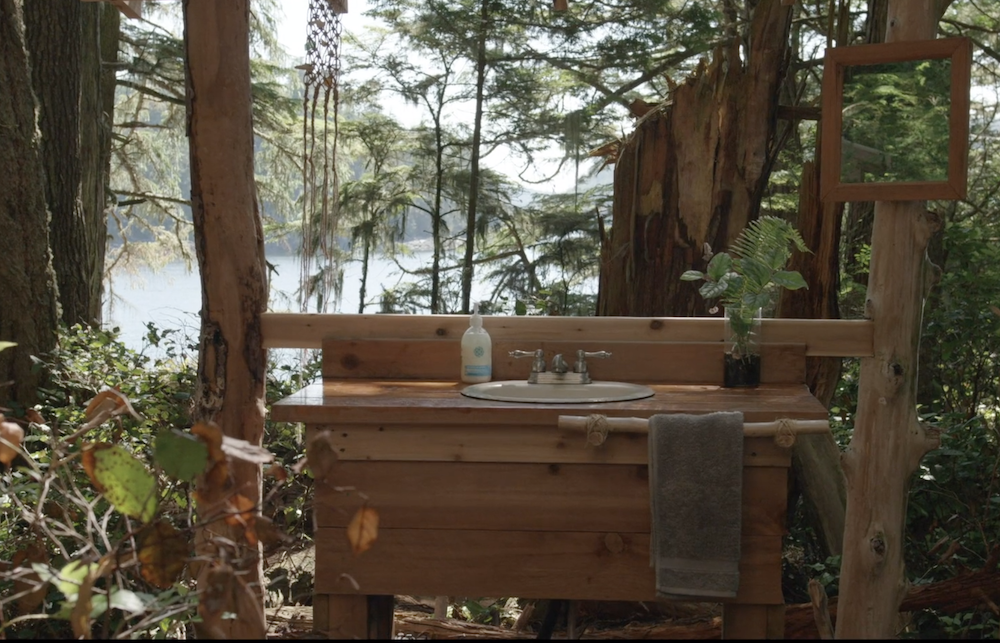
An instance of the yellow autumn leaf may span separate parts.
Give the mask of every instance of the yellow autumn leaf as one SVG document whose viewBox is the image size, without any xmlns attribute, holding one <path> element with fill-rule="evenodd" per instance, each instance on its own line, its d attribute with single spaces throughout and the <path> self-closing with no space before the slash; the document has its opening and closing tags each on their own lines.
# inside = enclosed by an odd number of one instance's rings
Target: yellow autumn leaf
<svg viewBox="0 0 1000 643">
<path fill-rule="evenodd" d="M 355 555 L 359 555 L 369 549 L 378 537 L 379 516 L 376 510 L 363 505 L 356 513 L 347 527 L 347 537 Z"/>
</svg>

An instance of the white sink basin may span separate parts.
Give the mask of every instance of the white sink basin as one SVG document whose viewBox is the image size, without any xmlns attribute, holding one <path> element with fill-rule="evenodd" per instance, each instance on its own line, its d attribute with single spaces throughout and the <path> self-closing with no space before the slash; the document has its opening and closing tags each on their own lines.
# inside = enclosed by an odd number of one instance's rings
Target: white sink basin
<svg viewBox="0 0 1000 643">
<path fill-rule="evenodd" d="M 588 384 L 530 384 L 524 380 L 511 380 L 509 381 L 494 381 L 471 385 L 461 391 L 463 395 L 474 398 L 495 401 L 534 403 L 585 404 L 635 400 L 653 396 L 655 391 L 645 386 L 620 382 L 602 381 L 594 381 Z"/>
</svg>

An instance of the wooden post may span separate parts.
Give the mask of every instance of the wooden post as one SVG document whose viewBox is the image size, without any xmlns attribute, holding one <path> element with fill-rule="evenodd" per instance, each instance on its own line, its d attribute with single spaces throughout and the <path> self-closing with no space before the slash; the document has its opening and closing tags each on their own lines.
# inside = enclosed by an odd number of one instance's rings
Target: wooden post
<svg viewBox="0 0 1000 643">
<path fill-rule="evenodd" d="M 925 210 L 924 202 L 876 202 L 871 245 L 871 263 L 865 315 L 874 322 L 874 357 L 862 359 L 858 407 L 853 437 L 843 459 L 847 488 L 847 507 L 836 638 L 895 638 L 899 606 L 906 592 L 903 555 L 905 514 L 910 480 L 924 454 L 938 446 L 937 436 L 918 423 L 915 398 L 927 244 L 939 226 L 937 219 Z M 886 42 L 933 39 L 944 4 L 938 0 L 890 0 Z"/>
<path fill-rule="evenodd" d="M 257 207 L 254 177 L 249 52 L 249 0 L 187 0 L 183 2 L 186 57 L 188 119 L 191 165 L 191 195 L 196 249 L 202 280 L 202 319 L 195 417 L 217 422 L 225 434 L 260 446 L 263 434 L 266 351 L 262 346 L 260 314 L 266 309 L 267 293 L 262 227 Z M 199 553 L 217 556 L 225 546 L 231 563 L 254 594 L 252 602 L 243 598 L 224 610 L 237 613 L 237 619 L 221 621 L 228 638 L 263 639 L 266 631 L 261 587 L 262 565 L 259 545 L 249 546 L 241 530 L 214 523 L 198 535 Z M 261 493 L 261 466 L 244 462 L 231 463 L 233 491 L 259 504 Z M 229 538 L 234 544 L 228 546 L 212 540 L 217 535 Z"/>
</svg>

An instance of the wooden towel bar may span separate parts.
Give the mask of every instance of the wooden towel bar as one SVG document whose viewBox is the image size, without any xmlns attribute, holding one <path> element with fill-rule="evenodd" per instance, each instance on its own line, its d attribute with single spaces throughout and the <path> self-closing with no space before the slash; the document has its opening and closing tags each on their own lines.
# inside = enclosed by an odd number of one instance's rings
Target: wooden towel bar
<svg viewBox="0 0 1000 643">
<path fill-rule="evenodd" d="M 580 428 L 586 430 L 588 443 L 595 446 L 603 445 L 609 432 L 614 431 L 633 433 L 649 433 L 649 420 L 635 417 L 611 417 L 596 414 L 587 416 L 559 415 L 557 425 L 561 428 Z M 796 434 L 802 433 L 815 434 L 828 432 L 830 428 L 828 420 L 802 420 L 781 419 L 771 422 L 753 422 L 744 424 L 744 432 L 747 437 L 760 437 L 773 436 L 777 445 L 783 447 L 790 447 L 794 444 Z"/>
</svg>

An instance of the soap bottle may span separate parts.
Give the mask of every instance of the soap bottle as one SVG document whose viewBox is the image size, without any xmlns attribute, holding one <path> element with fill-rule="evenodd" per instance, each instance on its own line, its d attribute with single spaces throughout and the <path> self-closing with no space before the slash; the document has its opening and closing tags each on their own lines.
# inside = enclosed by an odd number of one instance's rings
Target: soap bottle
<svg viewBox="0 0 1000 643">
<path fill-rule="evenodd" d="M 478 383 L 490 381 L 492 376 L 492 344 L 490 336 L 482 326 L 482 318 L 479 312 L 479 302 L 474 304 L 470 326 L 463 335 L 461 343 L 461 378 L 464 383 Z"/>
</svg>

